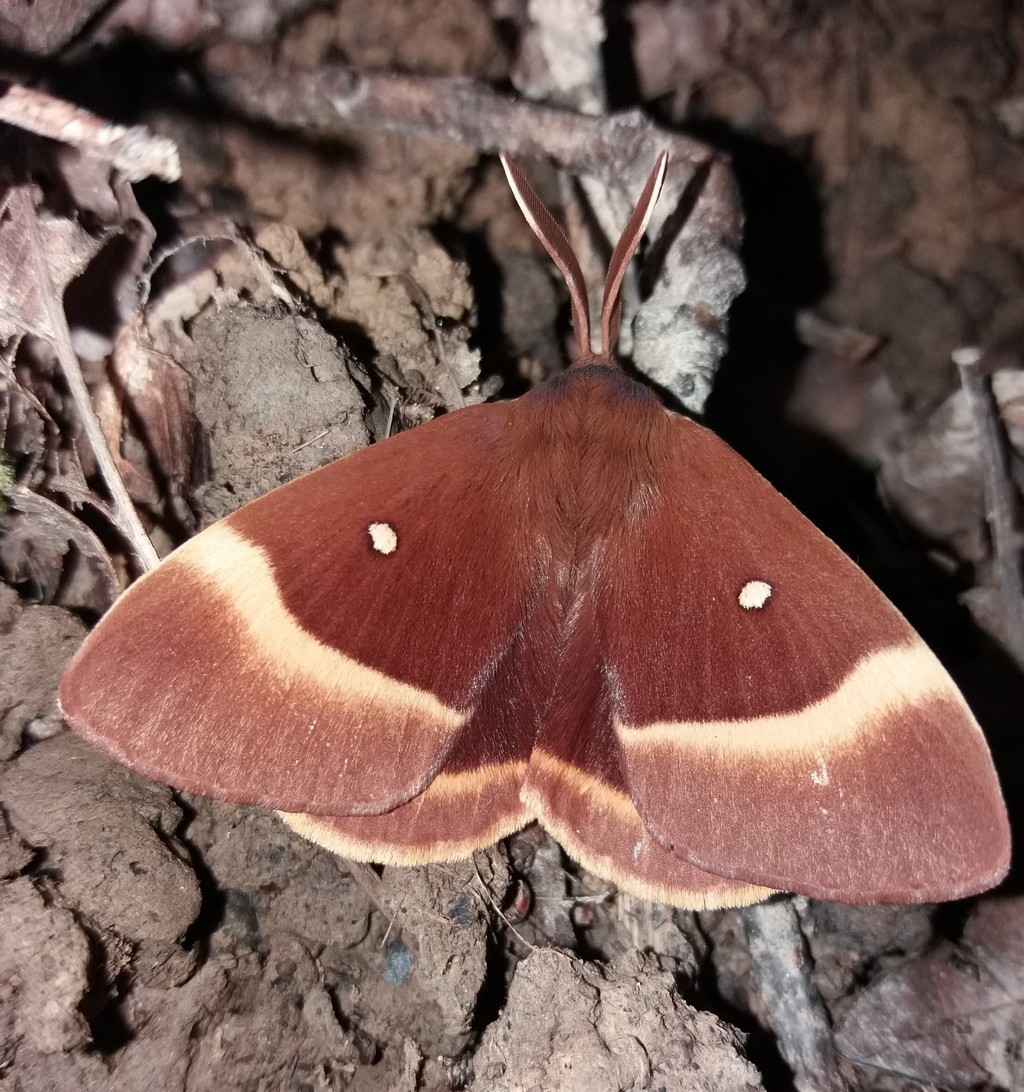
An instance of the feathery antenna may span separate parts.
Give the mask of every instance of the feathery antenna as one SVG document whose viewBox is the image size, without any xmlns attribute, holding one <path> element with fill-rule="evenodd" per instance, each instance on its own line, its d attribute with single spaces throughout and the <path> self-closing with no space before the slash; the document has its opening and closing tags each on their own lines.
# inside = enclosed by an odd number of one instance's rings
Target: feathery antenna
<svg viewBox="0 0 1024 1092">
<path fill-rule="evenodd" d="M 614 250 L 606 277 L 601 321 L 602 349 L 599 357 L 595 357 L 591 349 L 588 299 L 586 285 L 578 260 L 564 231 L 530 185 L 518 165 L 503 154 L 500 158 L 514 196 L 531 228 L 564 277 L 570 294 L 574 329 L 579 347 L 579 356 L 574 365 L 592 362 L 597 359 L 611 364 L 619 330 L 621 315 L 621 284 L 626 270 L 647 228 L 664 181 L 669 154 L 663 151 L 657 159 L 639 200 Z"/>
<path fill-rule="evenodd" d="M 650 174 L 637 204 L 616 246 L 610 261 L 605 284 L 601 319 L 602 355 L 612 360 L 617 342 L 621 318 L 621 284 L 627 268 L 647 228 L 662 188 L 668 163 L 668 151 L 663 151 L 659 156 Z"/>
<path fill-rule="evenodd" d="M 519 166 L 504 155 L 500 156 L 512 192 L 532 230 L 563 275 L 570 294 L 573 324 L 579 348 L 580 360 L 592 358 L 590 336 L 589 305 L 585 280 L 577 258 L 564 231 L 529 184 Z"/>
</svg>

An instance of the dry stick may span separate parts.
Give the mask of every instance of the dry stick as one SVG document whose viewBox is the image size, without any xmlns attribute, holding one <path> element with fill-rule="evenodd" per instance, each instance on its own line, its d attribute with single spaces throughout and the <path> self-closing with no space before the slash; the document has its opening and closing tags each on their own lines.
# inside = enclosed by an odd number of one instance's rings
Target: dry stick
<svg viewBox="0 0 1024 1092">
<path fill-rule="evenodd" d="M 152 175 L 172 182 L 180 178 L 181 172 L 178 150 L 174 142 L 166 138 L 155 136 L 142 126 L 126 127 L 112 123 L 73 104 L 40 91 L 12 83 L 0 93 L 0 120 L 36 134 L 77 147 L 95 157 L 109 162 L 130 181 L 138 181 Z"/>
<path fill-rule="evenodd" d="M 829 1021 L 819 994 L 811 979 L 811 962 L 792 897 L 786 897 L 746 908 L 741 911 L 758 991 L 777 1038 L 781 1055 L 791 1068 L 797 1092 L 847 1092 L 848 1087 L 839 1069 Z"/>
<path fill-rule="evenodd" d="M 466 80 L 359 73 L 337 64 L 310 71 L 250 75 L 221 69 L 210 77 L 212 86 L 225 102 L 241 114 L 283 127 L 341 139 L 360 126 L 438 139 L 489 152 L 503 151 L 514 157 L 549 157 L 576 173 L 584 172 L 613 185 L 634 176 L 640 166 L 644 172 L 662 150 L 669 150 L 673 163 L 698 167 L 714 154 L 700 143 L 659 128 L 637 111 L 596 118 L 496 94 L 481 84 Z"/>
<path fill-rule="evenodd" d="M 45 258 L 38 223 L 36 206 L 27 187 L 18 187 L 11 196 L 9 208 L 16 217 L 20 217 L 29 235 L 29 251 L 36 265 L 35 274 L 44 289 L 42 293 L 47 322 L 52 335 L 51 344 L 78 412 L 97 464 L 111 497 L 113 520 L 129 546 L 141 571 L 148 571 L 158 564 L 158 556 L 141 523 L 110 453 L 90 398 L 71 339 L 64 312 L 53 284 Z"/>
<path fill-rule="evenodd" d="M 972 417 L 978 442 L 985 497 L 986 517 L 991 533 L 994 566 L 1001 602 L 1007 648 L 1020 667 L 1024 668 L 1024 583 L 1021 570 L 1022 537 L 1018 517 L 1020 499 L 1015 491 L 999 409 L 993 394 L 990 381 L 981 368 L 983 353 L 976 347 L 960 347 L 952 353 Z"/>
</svg>

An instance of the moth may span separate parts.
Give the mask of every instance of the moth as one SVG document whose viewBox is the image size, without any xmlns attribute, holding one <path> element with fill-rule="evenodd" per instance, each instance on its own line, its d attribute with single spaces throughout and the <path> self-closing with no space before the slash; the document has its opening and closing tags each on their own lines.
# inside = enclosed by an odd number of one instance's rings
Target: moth
<svg viewBox="0 0 1024 1092">
<path fill-rule="evenodd" d="M 349 858 L 398 865 L 460 859 L 537 819 L 583 867 L 633 894 L 691 908 L 748 904 L 779 890 L 850 902 L 915 902 L 958 898 L 991 887 L 1007 873 L 1010 841 L 1007 816 L 986 743 L 966 703 L 935 656 L 865 575 L 730 448 L 699 424 L 670 410 L 615 363 L 622 278 L 650 220 L 667 169 L 661 155 L 610 260 L 601 315 L 601 352 L 592 353 L 585 281 L 569 241 L 515 164 L 503 159 L 512 190 L 532 229 L 566 278 L 580 353 L 570 368 L 517 399 L 457 410 L 284 485 L 199 534 L 131 587 L 88 637 L 60 684 L 62 711 L 73 730 L 142 774 L 183 789 L 278 811 L 295 831 Z"/>
</svg>

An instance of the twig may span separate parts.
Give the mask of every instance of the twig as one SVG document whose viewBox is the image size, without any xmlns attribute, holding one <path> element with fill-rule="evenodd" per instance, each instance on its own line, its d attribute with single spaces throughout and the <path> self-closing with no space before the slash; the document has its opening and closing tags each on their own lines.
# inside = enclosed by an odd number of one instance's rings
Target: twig
<svg viewBox="0 0 1024 1092">
<path fill-rule="evenodd" d="M 253 75 L 222 70 L 211 75 L 212 86 L 226 104 L 244 115 L 291 129 L 342 139 L 356 127 L 375 128 L 450 142 L 488 152 L 503 151 L 513 156 L 549 157 L 576 173 L 586 173 L 613 185 L 645 174 L 658 154 L 667 148 L 673 163 L 695 169 L 715 154 L 707 146 L 656 126 L 638 111 L 597 118 L 499 95 L 482 85 L 468 80 L 398 76 L 358 72 L 337 64 L 313 70 Z"/>
<path fill-rule="evenodd" d="M 742 909 L 741 913 L 750 951 L 757 988 L 778 1040 L 780 1053 L 793 1071 L 794 1085 L 798 1092 L 846 1092 L 847 1085 L 840 1071 L 827 1015 L 820 997 L 811 979 L 811 963 L 792 898 L 788 897 Z"/>
<path fill-rule="evenodd" d="M 344 858 L 338 862 L 349 874 L 380 912 L 386 916 L 392 915 L 392 911 L 386 904 L 383 897 L 381 880 L 373 869 L 367 864 Z"/>
<path fill-rule="evenodd" d="M 310 439 L 292 449 L 291 454 L 294 455 L 322 439 L 330 433 L 332 425 L 321 431 Z"/>
<path fill-rule="evenodd" d="M 972 417 L 978 442 L 985 497 L 986 518 L 990 529 L 995 573 L 1002 604 L 1005 637 L 1008 650 L 1020 666 L 1024 669 L 1024 584 L 1021 571 L 1022 536 L 1018 519 L 1019 499 L 1015 491 L 999 409 L 994 397 L 989 379 L 980 366 L 984 356 L 979 348 L 962 346 L 952 353 Z"/>
<path fill-rule="evenodd" d="M 536 946 L 531 943 L 520 933 L 502 910 L 484 880 L 475 856 L 473 862 L 477 879 L 485 898 L 490 904 L 493 910 L 515 937 L 532 952 L 537 950 Z"/>
<path fill-rule="evenodd" d="M 73 104 L 40 91 L 12 83 L 0 93 L 0 120 L 33 133 L 77 147 L 94 157 L 110 162 L 128 181 L 138 181 L 152 175 L 173 183 L 181 177 L 181 170 L 177 146 L 169 139 L 156 136 L 141 126 L 126 127 L 112 123 Z"/>
<path fill-rule="evenodd" d="M 28 188 L 21 185 L 11 193 L 8 207 L 13 215 L 24 225 L 29 237 L 28 252 L 36 266 L 35 273 L 44 290 L 40 293 L 51 335 L 51 343 L 70 393 L 78 411 L 83 428 L 111 498 L 113 520 L 133 553 L 140 571 L 148 571 L 158 564 L 158 556 L 140 521 L 108 448 L 79 365 L 58 293 L 53 283 L 44 253 L 35 204 Z"/>
</svg>

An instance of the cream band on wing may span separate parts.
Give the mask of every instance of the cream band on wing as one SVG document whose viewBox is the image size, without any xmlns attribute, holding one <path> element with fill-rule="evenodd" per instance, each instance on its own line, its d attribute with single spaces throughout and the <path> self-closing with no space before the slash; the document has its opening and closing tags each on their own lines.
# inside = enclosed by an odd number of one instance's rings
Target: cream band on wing
<svg viewBox="0 0 1024 1092">
<path fill-rule="evenodd" d="M 774 890 L 724 878 L 702 871 L 660 844 L 644 826 L 630 797 L 594 776 L 540 748 L 534 749 L 521 794 L 526 807 L 568 854 L 593 873 L 637 897 L 695 910 L 748 905 L 775 895 Z M 572 810 L 572 822 L 556 811 L 552 802 L 556 802 L 560 811 Z"/>
<path fill-rule="evenodd" d="M 557 783 L 563 792 L 592 801 L 601 811 L 615 815 L 618 820 L 635 826 L 639 829 L 642 825 L 640 818 L 632 802 L 627 795 L 574 765 L 539 747 L 534 747 L 527 772 L 528 776 L 522 790 L 523 797 L 539 803 L 538 815 L 548 807 L 533 786 L 533 782 Z"/>
<path fill-rule="evenodd" d="M 321 689 L 328 700 L 381 702 L 391 710 L 415 714 L 437 730 L 439 735 L 451 736 L 469 721 L 474 710 L 459 711 L 442 703 L 430 692 L 404 683 L 364 665 L 321 642 L 297 621 L 282 601 L 266 553 L 221 522 L 208 529 L 175 552 L 165 564 L 178 565 L 212 581 L 230 602 L 238 620 L 245 626 L 247 640 L 262 653 L 269 670 L 290 681 L 309 681 Z"/>
<path fill-rule="evenodd" d="M 391 865 L 413 865 L 464 859 L 522 828 L 535 817 L 519 801 L 519 788 L 526 771 L 526 762 L 516 761 L 485 766 L 466 772 L 438 775 L 422 793 L 390 812 L 381 815 L 361 817 L 312 815 L 298 813 L 278 812 L 283 821 L 298 834 L 342 856 L 355 860 Z M 459 837 L 443 836 L 447 831 L 459 831 Z"/>
<path fill-rule="evenodd" d="M 645 725 L 626 725 L 616 716 L 615 731 L 622 745 L 628 749 L 670 745 L 673 749 L 718 751 L 763 758 L 768 753 L 819 753 L 823 748 L 839 747 L 853 742 L 874 721 L 881 721 L 902 708 L 917 707 L 936 700 L 956 704 L 980 737 L 981 733 L 964 700 L 935 656 L 919 638 L 912 643 L 875 652 L 861 659 L 832 693 L 794 713 L 761 716 L 743 720 L 656 722 Z"/>
</svg>

